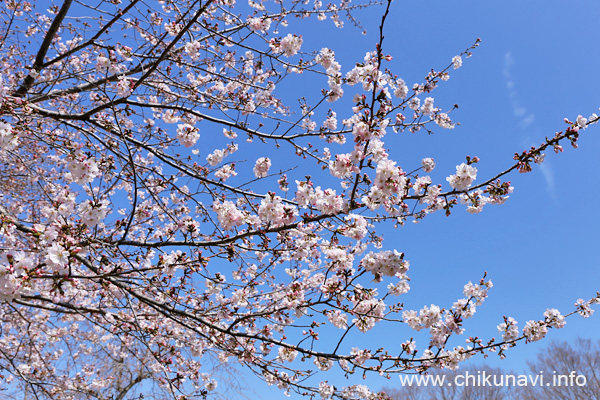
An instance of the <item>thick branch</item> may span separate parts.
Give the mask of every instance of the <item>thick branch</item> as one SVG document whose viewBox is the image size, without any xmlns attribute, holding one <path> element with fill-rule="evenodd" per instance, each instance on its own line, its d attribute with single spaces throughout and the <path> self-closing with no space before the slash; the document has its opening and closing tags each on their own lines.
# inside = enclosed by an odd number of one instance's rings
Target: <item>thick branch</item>
<svg viewBox="0 0 600 400">
<path fill-rule="evenodd" d="M 44 59 L 53 40 L 72 3 L 72 0 L 65 0 L 60 10 L 59 11 L 45 36 L 41 46 L 38 52 L 34 63 L 30 71 L 34 73 L 39 72 L 43 64 Z M 22 85 L 15 91 L 15 96 L 22 97 L 27 93 L 35 81 L 34 75 L 28 74 Z"/>
</svg>

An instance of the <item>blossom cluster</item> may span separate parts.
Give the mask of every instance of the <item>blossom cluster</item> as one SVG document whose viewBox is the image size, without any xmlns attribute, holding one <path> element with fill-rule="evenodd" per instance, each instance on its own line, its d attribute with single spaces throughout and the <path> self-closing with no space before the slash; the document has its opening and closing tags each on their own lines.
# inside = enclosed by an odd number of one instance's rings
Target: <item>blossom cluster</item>
<svg viewBox="0 0 600 400">
<path fill-rule="evenodd" d="M 19 297 L 24 290 L 23 281 L 27 276 L 27 270 L 33 266 L 33 261 L 31 257 L 27 257 L 25 253 L 21 251 L 12 251 L 4 252 L 0 252 L 0 301 L 5 302 L 9 302 L 14 299 Z"/>
<path fill-rule="evenodd" d="M 94 158 L 87 155 L 82 152 L 79 152 L 68 156 L 68 165 L 73 181 L 81 185 L 92 182 L 100 173 L 98 166 Z"/>
<path fill-rule="evenodd" d="M 315 59 L 315 62 L 319 64 L 325 68 L 328 78 L 329 91 L 327 94 L 327 102 L 334 102 L 343 96 L 341 66 L 335 59 L 335 53 L 330 49 L 323 47 Z M 334 127 L 330 129 L 336 129 Z"/>
<path fill-rule="evenodd" d="M 455 302 L 451 309 L 443 309 L 436 305 L 425 306 L 418 312 L 415 310 L 403 310 L 402 317 L 405 323 L 413 329 L 419 331 L 425 328 L 429 329 L 430 337 L 430 347 L 434 346 L 442 350 L 449 337 L 453 334 L 462 334 L 463 330 L 462 326 L 463 320 L 471 317 L 475 314 L 476 306 L 481 304 L 487 296 L 488 290 L 493 286 L 491 281 L 482 281 L 477 285 L 470 282 L 465 285 L 463 291 L 465 298 L 460 299 Z"/>
<path fill-rule="evenodd" d="M 450 176 L 446 179 L 452 188 L 458 191 L 466 190 L 473 182 L 476 178 L 477 174 L 477 169 L 471 165 L 463 163 L 456 167 L 456 174 Z"/>
<path fill-rule="evenodd" d="M 272 40 L 270 44 L 273 49 L 278 52 L 283 54 L 287 57 L 291 57 L 298 53 L 302 45 L 303 41 L 302 37 L 294 34 L 288 34 L 287 36 L 278 41 Z"/>
<path fill-rule="evenodd" d="M 366 270 L 372 273 L 377 277 L 386 276 L 392 276 L 403 277 L 408 270 L 409 262 L 404 260 L 404 254 L 394 250 L 392 251 L 382 251 L 378 253 L 369 252 L 362 260 L 361 264 Z"/>
<path fill-rule="evenodd" d="M 271 166 L 271 162 L 270 158 L 266 157 L 262 157 L 258 159 L 257 160 L 253 169 L 254 173 L 254 174 L 257 178 L 261 178 L 266 177 Z"/>
<path fill-rule="evenodd" d="M 401 202 L 406 189 L 407 181 L 404 173 L 400 167 L 396 166 L 396 162 L 388 159 L 384 159 L 378 163 L 376 171 L 375 181 L 368 194 L 361 199 L 370 209 L 374 210 L 383 204 L 387 210 L 392 210 L 391 206 L 399 204 Z"/>
<path fill-rule="evenodd" d="M 193 126 L 189 124 L 179 124 L 177 131 L 177 138 L 181 144 L 186 147 L 190 147 L 194 146 L 200 137 L 199 130 L 198 128 Z"/>
<path fill-rule="evenodd" d="M 4 154 L 5 152 L 10 151 L 16 148 L 19 144 L 19 140 L 17 135 L 12 126 L 5 122 L 0 120 L 0 155 Z"/>
<path fill-rule="evenodd" d="M 270 226 L 279 226 L 289 224 L 295 221 L 298 213 L 295 206 L 284 203 L 281 197 L 275 195 L 274 193 L 270 192 L 261 202 L 258 211 L 258 216 L 262 222 Z"/>
</svg>

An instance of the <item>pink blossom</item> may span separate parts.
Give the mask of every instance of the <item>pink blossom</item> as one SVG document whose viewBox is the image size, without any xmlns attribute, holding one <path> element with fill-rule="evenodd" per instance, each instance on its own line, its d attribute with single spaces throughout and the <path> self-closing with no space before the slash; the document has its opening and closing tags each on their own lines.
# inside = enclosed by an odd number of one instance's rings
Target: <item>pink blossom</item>
<svg viewBox="0 0 600 400">
<path fill-rule="evenodd" d="M 221 163 L 226 155 L 226 151 L 221 149 L 215 149 L 212 153 L 207 156 L 206 159 L 209 164 L 214 167 Z"/>
<path fill-rule="evenodd" d="M 255 31 L 267 32 L 272 22 L 270 18 L 262 18 L 248 17 L 247 21 L 251 29 Z"/>
<path fill-rule="evenodd" d="M 215 172 L 215 177 L 216 177 L 221 180 L 224 181 L 228 179 L 233 176 L 237 176 L 237 172 L 234 169 L 233 165 L 227 164 L 229 165 L 225 165 Z"/>
<path fill-rule="evenodd" d="M 297 214 L 297 209 L 292 205 L 283 203 L 282 198 L 271 193 L 269 193 L 266 198 L 262 200 L 258 212 L 258 216 L 262 222 L 274 226 L 279 226 L 291 223 L 295 221 Z"/>
<path fill-rule="evenodd" d="M 278 354 L 278 358 L 283 361 L 292 362 L 296 357 L 298 353 L 295 349 L 290 348 L 281 346 L 283 347 L 279 347 Z"/>
<path fill-rule="evenodd" d="M 342 197 L 338 195 L 335 190 L 329 189 L 322 190 L 319 186 L 314 191 L 311 199 L 311 203 L 313 206 L 324 214 L 334 215 L 344 209 L 346 205 Z"/>
<path fill-rule="evenodd" d="M 289 34 L 281 40 L 280 47 L 281 52 L 283 52 L 286 57 L 290 57 L 298 53 L 301 47 L 303 41 L 301 36 Z"/>
<path fill-rule="evenodd" d="M 382 204 L 396 204 L 400 202 L 405 190 L 406 184 L 406 179 L 401 168 L 397 167 L 395 162 L 388 159 L 384 159 L 379 162 L 376 171 L 376 175 L 374 183 L 367 196 L 363 197 L 363 202 L 365 202 L 370 209 L 376 209 Z"/>
<path fill-rule="evenodd" d="M 450 176 L 446 179 L 449 183 L 452 188 L 456 190 L 463 190 L 469 187 L 476 178 L 477 173 L 477 169 L 471 165 L 463 163 L 456 167 L 456 174 Z"/>
<path fill-rule="evenodd" d="M 409 90 L 407 86 L 403 80 L 399 80 L 396 85 L 398 85 L 394 91 L 394 96 L 405 99 L 407 95 Z"/>
<path fill-rule="evenodd" d="M 25 273 L 26 268 L 30 268 L 33 264 L 33 259 L 26 256 L 24 252 L 18 251 L 6 251 L 0 252 L 0 301 L 5 302 L 11 301 L 15 298 L 20 297 L 24 289 L 23 285 L 24 283 L 23 277 Z"/>
<path fill-rule="evenodd" d="M 190 147 L 194 146 L 200 137 L 199 132 L 198 134 L 199 129 L 189 124 L 178 124 L 177 134 L 177 138 L 180 142 L 182 144 L 186 147 Z"/>
<path fill-rule="evenodd" d="M 245 223 L 244 214 L 236 207 L 234 203 L 230 201 L 226 201 L 222 203 L 218 201 L 215 201 L 212 206 L 212 209 L 217 213 L 217 217 L 220 224 L 224 230 L 229 230 L 236 226 L 239 226 Z"/>
<path fill-rule="evenodd" d="M 314 361 L 314 363 L 320 371 L 325 371 L 329 370 L 333 367 L 334 363 L 331 359 L 323 357 L 316 357 Z"/>
<path fill-rule="evenodd" d="M 266 177 L 271 166 L 271 160 L 267 157 L 262 157 L 258 159 L 257 160 L 253 170 L 255 175 L 257 178 L 261 178 Z"/>
<path fill-rule="evenodd" d="M 192 42 L 187 42 L 184 47 L 185 51 L 192 60 L 196 60 L 199 56 L 199 52 L 202 47 L 202 44 L 198 41 L 190 41 Z"/>
<path fill-rule="evenodd" d="M 457 69 L 461 67 L 462 65 L 462 57 L 459 55 L 455 56 L 454 56 L 452 60 L 454 70 L 455 69 Z"/>
<path fill-rule="evenodd" d="M 547 332 L 547 328 L 542 322 L 530 320 L 531 321 L 527 321 L 526 325 L 523 330 L 523 334 L 527 340 L 531 342 L 540 340 L 546 336 Z"/>
<path fill-rule="evenodd" d="M 356 240 L 360 240 L 364 238 L 368 233 L 367 228 L 367 220 L 363 216 L 355 214 L 350 214 L 344 217 L 345 224 L 340 226 L 339 230 L 344 236 L 349 237 Z"/>
<path fill-rule="evenodd" d="M 577 307 L 577 311 L 582 317 L 587 318 L 594 314 L 594 310 L 590 308 L 591 303 L 582 299 L 578 299 L 575 305 Z"/>
<path fill-rule="evenodd" d="M 52 267 L 52 270 L 59 273 L 64 273 L 68 266 L 70 253 L 64 247 L 59 244 L 55 242 L 48 249 L 46 253 L 46 259 Z"/>
<path fill-rule="evenodd" d="M 108 200 L 104 200 L 96 202 L 89 200 L 80 204 L 77 210 L 80 216 L 83 223 L 89 227 L 93 227 L 97 225 L 103 225 L 103 222 L 107 214 L 107 207 L 109 203 Z"/>
<path fill-rule="evenodd" d="M 324 67 L 326 70 L 332 67 L 334 62 L 335 62 L 335 53 L 331 50 L 327 48 L 322 48 L 319 53 L 315 59 L 316 62 Z"/>
<path fill-rule="evenodd" d="M 82 185 L 91 182 L 98 176 L 99 172 L 98 166 L 94 159 L 83 154 L 78 155 L 70 156 L 68 166 L 70 170 L 73 181 L 77 183 Z"/>
<path fill-rule="evenodd" d="M 332 175 L 336 177 L 341 179 L 351 177 L 353 173 L 358 172 L 358 168 L 354 165 L 349 154 L 337 154 L 334 161 L 329 161 L 329 169 Z"/>
<path fill-rule="evenodd" d="M 19 142 L 18 136 L 15 133 L 12 126 L 5 122 L 0 120 L 0 155 L 6 153 L 4 152 L 10 151 L 14 149 L 18 146 Z"/>
<path fill-rule="evenodd" d="M 335 392 L 335 388 L 331 385 L 326 382 L 320 382 L 319 387 L 319 393 L 323 399 L 327 399 L 331 397 Z"/>
<path fill-rule="evenodd" d="M 428 115 L 433 113 L 435 109 L 434 108 L 433 106 L 434 100 L 432 97 L 427 97 L 424 101 L 423 105 L 421 107 L 421 112 L 424 114 Z"/>
<path fill-rule="evenodd" d="M 117 95 L 121 97 L 125 97 L 129 96 L 132 92 L 133 88 L 133 84 L 131 80 L 131 79 L 124 77 L 119 77 L 119 80 L 117 86 Z"/>
<path fill-rule="evenodd" d="M 519 334 L 519 330 L 517 325 L 517 321 L 511 317 L 507 317 L 509 318 L 505 318 L 505 322 L 498 325 L 498 330 L 502 335 L 503 341 L 510 342 L 518 338 Z"/>
<path fill-rule="evenodd" d="M 109 59 L 103 55 L 99 55 L 96 60 L 96 69 L 100 71 L 102 71 L 106 70 L 111 67 L 111 63 Z"/>
<path fill-rule="evenodd" d="M 544 314 L 546 324 L 547 322 L 549 327 L 562 328 L 566 325 L 565 317 L 556 309 L 547 309 Z"/>
<path fill-rule="evenodd" d="M 372 358 L 372 355 L 369 349 L 360 349 L 356 347 L 353 347 L 350 353 L 350 354 L 354 356 L 354 362 L 360 365 L 365 363 L 368 360 Z"/>
<path fill-rule="evenodd" d="M 361 262 L 362 267 L 377 276 L 402 276 L 408 271 L 409 263 L 403 259 L 404 254 L 400 253 L 395 250 L 390 251 L 383 251 L 376 253 L 371 252 L 366 255 Z"/>
</svg>

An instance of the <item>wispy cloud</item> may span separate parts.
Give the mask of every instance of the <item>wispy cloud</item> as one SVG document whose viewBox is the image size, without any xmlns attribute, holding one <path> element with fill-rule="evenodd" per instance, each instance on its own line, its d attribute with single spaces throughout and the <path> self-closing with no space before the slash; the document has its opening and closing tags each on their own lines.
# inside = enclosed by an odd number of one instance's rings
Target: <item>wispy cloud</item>
<svg viewBox="0 0 600 400">
<path fill-rule="evenodd" d="M 511 69 L 514 64 L 514 60 L 510 51 L 505 52 L 503 73 L 508 91 L 514 115 L 520 120 L 520 127 L 524 129 L 530 126 L 535 121 L 535 116 L 533 113 L 529 113 L 527 109 L 522 105 L 521 105 L 518 97 L 518 93 L 516 89 L 516 84 L 512 76 Z"/>
<path fill-rule="evenodd" d="M 508 92 L 509 98 L 512 108 L 513 114 L 519 122 L 519 127 L 523 130 L 528 129 L 535 122 L 535 115 L 527 110 L 525 106 L 520 103 L 518 92 L 516 87 L 516 83 L 511 72 L 513 66 L 515 62 L 510 51 L 507 51 L 504 56 L 504 63 L 503 74 Z M 545 161 L 539 168 L 543 175 L 545 180 L 548 193 L 554 198 L 556 197 L 554 178 L 554 174 L 549 161 Z M 524 139 L 524 143 L 527 147 L 531 146 L 533 142 L 530 137 L 526 136 Z"/>
<path fill-rule="evenodd" d="M 548 191 L 553 198 L 556 198 L 556 194 L 554 180 L 554 174 L 550 164 L 549 161 L 545 161 L 543 164 L 539 165 L 539 168 L 543 175 L 545 179 Z"/>
</svg>

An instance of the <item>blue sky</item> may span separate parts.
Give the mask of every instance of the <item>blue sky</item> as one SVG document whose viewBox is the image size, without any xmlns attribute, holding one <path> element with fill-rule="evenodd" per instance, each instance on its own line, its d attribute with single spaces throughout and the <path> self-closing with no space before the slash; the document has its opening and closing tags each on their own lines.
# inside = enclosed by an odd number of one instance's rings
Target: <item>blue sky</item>
<svg viewBox="0 0 600 400">
<path fill-rule="evenodd" d="M 431 68 L 441 68 L 480 36 L 482 44 L 458 71 L 451 71 L 451 78 L 432 94 L 437 104 L 449 109 L 455 103 L 461 107 L 451 116 L 462 124 L 452 131 L 438 129 L 434 135 L 404 133 L 386 142 L 396 160 L 408 171 L 424 157 L 435 157 L 438 181 L 451 174 L 467 155 L 480 157 L 478 182 L 511 165 L 513 155 L 541 142 L 566 126 L 563 117 L 588 116 L 600 107 L 600 57 L 597 50 L 599 36 L 600 3 L 593 1 L 502 1 L 435 1 L 398 1 L 393 3 L 385 33 L 384 52 L 395 56 L 389 66 L 410 85 L 420 82 Z M 458 206 L 451 216 L 431 215 L 421 222 L 385 232 L 384 249 L 395 248 L 405 253 L 410 262 L 411 291 L 404 299 L 407 308 L 417 309 L 432 303 L 448 307 L 461 296 L 462 286 L 469 281 L 478 281 L 486 270 L 494 283 L 488 299 L 466 325 L 467 334 L 487 339 L 498 335 L 496 327 L 505 315 L 515 317 L 521 329 L 528 319 L 541 319 L 546 308 L 557 308 L 565 313 L 572 311 L 577 298 L 591 299 L 600 288 L 600 271 L 598 267 L 600 213 L 596 205 L 600 188 L 600 125 L 583 131 L 577 151 L 566 144 L 564 154 L 548 153 L 544 164 L 528 174 L 514 174 L 509 178 L 516 189 L 506 205 L 487 206 L 481 215 L 471 215 Z M 280 33 L 303 33 L 305 51 L 327 47 L 335 50 L 344 73 L 375 46 L 382 7 L 355 14 L 368 31 L 366 36 L 349 26 L 337 31 L 331 23 L 293 23 Z M 547 340 L 536 343 L 522 344 L 509 351 L 507 360 L 477 357 L 473 361 L 525 373 L 527 361 L 546 346 Z M 591 318 L 569 317 L 565 329 L 549 331 L 548 339 L 571 340 L 577 337 L 600 339 L 600 314 Z M 413 335 L 410 330 L 392 331 L 383 326 L 370 333 L 367 342 L 393 346 Z M 286 397 L 275 389 L 269 394 L 257 385 L 261 398 L 277 399 Z M 397 380 L 387 382 L 369 379 L 374 386 L 398 384 Z M 346 382 L 336 381 L 338 385 L 364 383 L 359 376 Z M 357 335 L 356 346 L 368 347 L 364 339 Z M 416 346 L 422 350 L 427 346 L 424 337 Z"/>
</svg>

